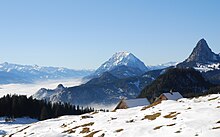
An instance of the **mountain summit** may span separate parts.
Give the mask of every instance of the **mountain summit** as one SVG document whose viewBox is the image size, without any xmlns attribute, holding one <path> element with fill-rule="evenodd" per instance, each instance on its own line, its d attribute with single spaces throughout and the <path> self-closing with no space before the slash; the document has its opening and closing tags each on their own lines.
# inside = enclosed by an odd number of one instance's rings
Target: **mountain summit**
<svg viewBox="0 0 220 137">
<path fill-rule="evenodd" d="M 179 64 L 178 63 L 178 67 L 197 67 L 198 65 L 202 65 L 215 63 L 220 62 L 220 57 L 219 55 L 214 53 L 209 47 L 205 39 L 201 39 L 196 45 L 196 46 L 193 50 L 189 57 L 183 62 Z"/>
<path fill-rule="evenodd" d="M 103 64 L 97 69 L 96 74 L 98 71 L 98 73 L 112 70 L 113 69 L 118 66 L 126 66 L 134 68 L 137 68 L 141 70 L 142 71 L 146 71 L 147 69 L 147 68 L 143 62 L 141 61 L 131 53 L 127 52 L 118 52 L 116 53 L 107 61 Z"/>
<path fill-rule="evenodd" d="M 95 72 L 92 77 L 97 77 L 101 76 L 104 72 L 109 72 L 116 76 L 117 77 L 121 78 L 122 77 L 126 77 L 133 76 L 137 75 L 142 74 L 148 70 L 148 69 L 143 62 L 136 57 L 131 53 L 127 52 L 117 52 L 107 61 L 100 66 Z M 120 77 L 119 75 L 120 73 Z"/>
</svg>

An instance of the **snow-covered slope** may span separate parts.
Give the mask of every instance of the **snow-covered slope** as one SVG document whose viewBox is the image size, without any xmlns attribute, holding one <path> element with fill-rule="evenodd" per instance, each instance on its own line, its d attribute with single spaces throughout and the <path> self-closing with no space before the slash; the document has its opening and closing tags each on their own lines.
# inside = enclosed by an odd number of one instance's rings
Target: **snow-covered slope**
<svg viewBox="0 0 220 137">
<path fill-rule="evenodd" d="M 155 70 L 167 68 L 173 66 L 175 66 L 179 63 L 177 62 L 169 62 L 165 63 L 156 65 L 148 65 L 148 69 L 151 70 Z"/>
<path fill-rule="evenodd" d="M 50 137 L 60 137 L 64 136 L 83 137 L 147 137 L 192 137 L 196 136 L 203 137 L 219 137 L 220 133 L 220 95 L 218 94 L 208 95 L 208 96 L 190 99 L 181 99 L 177 101 L 165 101 L 153 107 L 148 108 L 144 107 L 140 107 L 132 108 L 124 110 L 118 110 L 115 112 L 101 112 L 86 114 L 79 116 L 64 116 L 59 118 L 42 121 L 35 123 L 31 124 L 19 125 L 17 127 L 4 123 L 0 123 L 0 127 L 2 135 L 7 134 L 7 136 L 12 135 L 15 137 L 26 136 L 30 136 L 34 137 L 37 136 L 41 137 L 45 136 Z"/>
<path fill-rule="evenodd" d="M 195 69 L 200 71 L 201 72 L 205 72 L 217 70 L 220 70 L 220 63 L 212 63 L 214 64 L 209 64 L 205 65 L 197 64 L 197 67 L 194 67 Z"/>
<path fill-rule="evenodd" d="M 86 70 L 76 70 L 58 67 L 41 67 L 37 65 L 27 65 L 11 64 L 6 62 L 1 64 L 0 65 L 0 84 L 17 83 L 30 83 L 34 81 L 44 80 L 49 79 L 55 79 L 72 78 L 83 77 L 92 73 L 92 71 Z"/>
</svg>

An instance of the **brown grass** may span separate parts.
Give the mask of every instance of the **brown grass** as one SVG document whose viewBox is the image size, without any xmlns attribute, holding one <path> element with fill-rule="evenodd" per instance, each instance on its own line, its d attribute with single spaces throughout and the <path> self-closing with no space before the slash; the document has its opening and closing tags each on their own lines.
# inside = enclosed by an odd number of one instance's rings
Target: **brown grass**
<svg viewBox="0 0 220 137">
<path fill-rule="evenodd" d="M 213 98 L 207 100 L 210 101 L 218 99 L 218 97 L 215 97 Z"/>
<path fill-rule="evenodd" d="M 176 133 L 181 133 L 180 129 L 179 131 L 174 132 Z"/>
<path fill-rule="evenodd" d="M 117 133 L 121 132 L 125 129 L 119 129 L 114 131 Z"/>
<path fill-rule="evenodd" d="M 220 127 L 214 127 L 211 129 L 220 129 Z"/>
<path fill-rule="evenodd" d="M 80 131 L 80 134 L 87 133 L 91 132 L 90 131 L 90 129 L 86 127 L 81 130 L 83 131 Z"/>
<path fill-rule="evenodd" d="M 189 107 L 186 109 L 189 110 L 193 108 Z"/>
<path fill-rule="evenodd" d="M 77 132 L 73 129 L 69 129 L 62 132 L 63 133 L 68 133 L 69 134 Z"/>
<path fill-rule="evenodd" d="M 156 113 L 151 115 L 146 115 L 142 120 L 146 119 L 150 120 L 154 120 L 162 114 L 160 113 Z"/>
<path fill-rule="evenodd" d="M 89 123 L 77 126 L 67 130 L 63 131 L 63 133 L 67 133 L 72 134 L 70 133 L 75 133 L 75 129 L 82 127 L 92 126 L 94 123 L 95 122 L 91 122 Z"/>
<path fill-rule="evenodd" d="M 170 114 L 164 116 L 164 118 L 174 118 L 181 113 L 174 112 L 170 112 Z"/>
<path fill-rule="evenodd" d="M 94 135 L 95 134 L 101 131 L 100 129 L 99 131 L 95 131 L 83 137 L 93 137 Z"/>
<path fill-rule="evenodd" d="M 142 108 L 141 111 L 142 111 L 155 106 L 161 103 L 163 101 L 157 101 L 159 102 L 155 102 L 149 105 Z"/>
<path fill-rule="evenodd" d="M 92 116 L 86 115 L 85 116 L 81 116 L 81 119 L 94 118 Z"/>
<path fill-rule="evenodd" d="M 103 134 L 98 137 L 104 137 L 105 136 L 104 132 Z"/>
<path fill-rule="evenodd" d="M 158 126 L 156 127 L 152 130 L 157 130 L 161 128 L 162 127 L 164 126 Z"/>
<path fill-rule="evenodd" d="M 220 106 L 215 107 L 218 108 L 220 108 Z"/>
<path fill-rule="evenodd" d="M 26 126 L 26 127 L 8 136 L 11 137 L 16 134 L 25 130 L 31 126 Z"/>
<path fill-rule="evenodd" d="M 92 115 L 100 113 L 97 111 L 89 113 Z"/>
<path fill-rule="evenodd" d="M 168 126 L 172 126 L 177 125 L 175 123 L 173 124 L 166 125 Z"/>
<path fill-rule="evenodd" d="M 133 119 L 131 120 L 126 121 L 126 123 L 132 123 L 136 121 Z"/>
<path fill-rule="evenodd" d="M 67 126 L 66 124 L 62 124 L 61 127 L 62 128 L 68 127 Z"/>
</svg>

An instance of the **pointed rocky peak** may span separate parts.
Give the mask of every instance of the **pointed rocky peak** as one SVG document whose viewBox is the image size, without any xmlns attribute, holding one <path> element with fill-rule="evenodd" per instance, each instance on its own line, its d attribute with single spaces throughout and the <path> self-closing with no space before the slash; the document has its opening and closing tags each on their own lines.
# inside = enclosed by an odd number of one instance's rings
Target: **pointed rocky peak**
<svg viewBox="0 0 220 137">
<path fill-rule="evenodd" d="M 109 60 L 104 63 L 97 69 L 95 73 L 100 76 L 103 72 L 112 71 L 110 70 L 114 69 L 119 66 L 125 66 L 134 68 L 138 68 L 140 70 L 144 72 L 148 69 L 147 68 L 143 62 L 141 61 L 131 53 L 127 52 L 118 52 L 114 54 Z"/>
<path fill-rule="evenodd" d="M 193 50 L 193 51 L 189 57 L 189 58 L 186 59 L 186 62 L 195 62 L 203 64 L 215 62 L 218 62 L 220 58 L 219 57 L 218 55 L 213 52 L 212 51 L 209 47 L 205 39 L 201 39 L 196 45 L 196 46 Z"/>
</svg>

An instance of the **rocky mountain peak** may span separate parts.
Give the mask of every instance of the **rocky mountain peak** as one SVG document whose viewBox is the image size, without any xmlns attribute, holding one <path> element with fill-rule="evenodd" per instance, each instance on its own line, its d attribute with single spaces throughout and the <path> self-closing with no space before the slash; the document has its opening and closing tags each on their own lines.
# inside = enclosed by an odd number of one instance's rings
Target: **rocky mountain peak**
<svg viewBox="0 0 220 137">
<path fill-rule="evenodd" d="M 144 72 L 148 69 L 147 68 L 143 62 L 136 57 L 131 53 L 127 52 L 118 52 L 114 54 L 109 60 L 104 63 L 97 69 L 95 73 L 99 75 L 100 75 L 104 72 L 113 70 L 114 69 L 119 66 L 125 66 L 129 67 L 136 68 Z"/>
<path fill-rule="evenodd" d="M 192 62 L 204 63 L 215 62 L 219 61 L 219 56 L 213 52 L 212 51 L 209 47 L 205 39 L 201 39 L 196 45 L 196 46 L 193 50 L 193 51 L 189 57 L 189 58 L 186 59 L 186 62 L 190 62 L 194 61 Z"/>
</svg>

